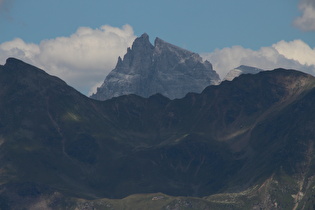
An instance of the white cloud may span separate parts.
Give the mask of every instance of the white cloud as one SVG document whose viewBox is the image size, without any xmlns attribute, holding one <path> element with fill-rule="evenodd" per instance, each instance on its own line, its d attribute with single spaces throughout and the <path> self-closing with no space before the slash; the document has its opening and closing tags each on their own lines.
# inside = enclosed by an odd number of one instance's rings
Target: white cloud
<svg viewBox="0 0 315 210">
<path fill-rule="evenodd" d="M 237 67 L 241 65 L 247 65 L 268 70 L 279 68 L 294 69 L 302 71 L 310 74 L 315 75 L 315 49 L 311 49 L 307 44 L 300 40 L 295 40 L 290 42 L 281 41 L 271 46 L 267 47 L 263 47 L 256 51 L 254 50 L 244 48 L 241 46 L 234 46 L 230 48 L 217 49 L 211 53 L 203 53 L 202 56 L 205 60 L 206 59 L 212 63 L 215 70 L 217 71 L 221 78 L 224 78 L 227 73 L 232 69 Z"/>
<path fill-rule="evenodd" d="M 296 40 L 289 42 L 281 41 L 276 44 L 272 45 L 278 52 L 286 57 L 286 58 L 295 60 L 304 65 L 315 65 L 315 48 L 313 49 L 308 45 L 302 41 L 300 40 Z"/>
<path fill-rule="evenodd" d="M 304 31 L 315 31 L 315 0 L 300 0 L 299 4 L 299 8 L 302 12 L 302 16 L 299 17 L 294 20 L 294 25 Z"/>
<path fill-rule="evenodd" d="M 4 62 L 7 57 L 15 57 L 24 58 L 24 61 L 28 62 L 32 62 L 34 60 L 35 56 L 39 54 L 40 53 L 39 46 L 35 44 L 29 44 L 25 43 L 22 39 L 16 38 L 14 40 L 0 44 L 0 59 L 1 63 L 2 61 Z"/>
<path fill-rule="evenodd" d="M 29 63 L 41 68 L 51 74 L 59 77 L 78 90 L 85 94 L 91 94 L 99 87 L 107 75 L 115 66 L 118 56 L 123 56 L 126 52 L 127 47 L 130 47 L 135 38 L 132 27 L 128 25 L 118 28 L 106 25 L 96 29 L 85 27 L 79 28 L 75 33 L 68 37 L 58 37 L 54 39 L 44 40 L 38 44 L 26 43 L 21 39 L 17 38 L 8 42 L 0 43 L 0 64 L 4 64 L 7 57 L 15 57 Z M 209 53 L 203 53 L 202 57 L 210 61 L 222 79 L 228 72 L 228 71 L 241 65 L 247 65 L 265 69 L 286 68 L 300 70 L 315 75 L 315 50 L 301 40 L 296 40 L 289 42 L 281 41 L 268 47 L 263 47 L 258 50 L 247 49 L 241 46 L 234 46 L 229 48 L 217 49 L 213 52 Z"/>
<path fill-rule="evenodd" d="M 95 89 L 95 84 L 98 84 L 104 80 L 109 71 L 113 69 L 117 61 L 118 56 L 123 56 L 136 37 L 131 26 L 125 25 L 121 28 L 117 28 L 106 25 L 97 29 L 93 29 L 86 27 L 79 28 L 75 33 L 68 37 L 58 37 L 54 39 L 46 40 L 41 41 L 39 45 L 27 43 L 18 38 L 11 41 L 0 44 L 0 63 L 4 63 L 8 57 L 15 57 L 39 67 L 51 74 L 61 78 L 84 94 L 91 93 L 91 89 Z"/>
</svg>

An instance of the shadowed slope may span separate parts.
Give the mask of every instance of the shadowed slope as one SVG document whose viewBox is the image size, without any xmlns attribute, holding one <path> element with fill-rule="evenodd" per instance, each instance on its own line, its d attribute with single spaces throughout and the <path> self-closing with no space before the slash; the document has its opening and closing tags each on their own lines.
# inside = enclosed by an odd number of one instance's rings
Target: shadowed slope
<svg viewBox="0 0 315 210">
<path fill-rule="evenodd" d="M 293 193 L 306 192 L 306 182 L 314 173 L 314 115 L 314 78 L 301 72 L 280 69 L 255 75 L 243 75 L 230 82 L 224 82 L 218 86 L 209 86 L 200 94 L 188 94 L 183 99 L 171 100 L 160 95 L 155 95 L 147 99 L 134 95 L 123 96 L 102 102 L 90 99 L 82 95 L 59 79 L 11 57 L 4 66 L 0 66 L 0 149 L 1 177 L 2 197 L 8 200 L 4 204 L 10 203 L 10 199 L 47 194 L 58 191 L 68 196 L 77 196 L 87 198 L 107 197 L 112 198 L 119 198 L 137 193 L 150 193 L 161 192 L 171 195 L 205 196 L 221 192 L 244 190 L 251 186 L 263 183 L 275 174 L 280 177 L 289 176 L 303 183 L 299 189 L 294 188 Z"/>
</svg>

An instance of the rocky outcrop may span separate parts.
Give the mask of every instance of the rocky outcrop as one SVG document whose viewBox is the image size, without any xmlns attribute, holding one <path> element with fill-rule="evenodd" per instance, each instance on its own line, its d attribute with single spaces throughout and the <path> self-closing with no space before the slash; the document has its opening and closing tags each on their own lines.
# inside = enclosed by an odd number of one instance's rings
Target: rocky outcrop
<svg viewBox="0 0 315 210">
<path fill-rule="evenodd" d="M 130 47 L 122 60 L 119 56 L 116 68 L 109 73 L 101 87 L 97 88 L 97 93 L 92 95 L 93 99 L 104 100 L 123 95 L 134 94 L 144 97 L 148 97 L 154 94 L 159 93 L 171 99 L 184 97 L 187 93 L 192 92 L 200 93 L 205 87 L 219 83 L 220 79 L 218 75 L 213 69 L 211 63 L 207 61 L 203 61 L 201 57 L 197 54 L 170 44 L 158 38 L 155 39 L 154 46 L 150 43 L 148 34 L 144 34 L 135 40 L 131 49 Z"/>
</svg>

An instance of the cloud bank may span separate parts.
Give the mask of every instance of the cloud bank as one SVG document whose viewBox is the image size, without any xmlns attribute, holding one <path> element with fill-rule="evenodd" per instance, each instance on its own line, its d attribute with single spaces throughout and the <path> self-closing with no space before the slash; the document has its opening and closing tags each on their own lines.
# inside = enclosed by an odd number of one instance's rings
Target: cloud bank
<svg viewBox="0 0 315 210">
<path fill-rule="evenodd" d="M 102 83 L 109 71 L 113 69 L 117 61 L 118 56 L 122 56 L 126 53 L 126 49 L 130 46 L 136 37 L 131 26 L 125 25 L 121 28 L 113 27 L 106 25 L 96 29 L 92 29 L 87 27 L 80 27 L 75 33 L 68 37 L 58 37 L 54 39 L 44 40 L 38 44 L 26 43 L 21 39 L 17 38 L 11 41 L 0 44 L 0 63 L 3 64 L 8 57 L 15 57 L 24 61 L 32 64 L 43 69 L 50 74 L 60 77 L 69 84 L 85 94 L 90 94 L 95 90 L 98 85 Z"/>
<path fill-rule="evenodd" d="M 0 64 L 4 64 L 7 57 L 15 57 L 43 69 L 47 72 L 51 74 L 59 77 L 84 94 L 89 95 L 94 92 L 102 83 L 106 76 L 115 66 L 118 56 L 122 56 L 126 53 L 126 49 L 131 46 L 136 37 L 131 26 L 128 25 L 118 28 L 105 25 L 95 29 L 84 27 L 79 28 L 75 33 L 68 37 L 58 37 L 54 39 L 44 40 L 38 44 L 28 43 L 19 38 L 13 40 L 8 42 L 0 43 Z M 221 78 L 224 78 L 228 71 L 241 65 L 247 65 L 268 70 L 278 68 L 296 69 L 310 74 L 315 75 L 315 50 L 301 40 L 296 40 L 289 42 L 281 41 L 268 47 L 263 47 L 258 50 L 247 49 L 241 46 L 234 46 L 229 48 L 217 49 L 214 52 L 201 54 L 203 58 L 211 62 Z"/>
<path fill-rule="evenodd" d="M 234 46 L 230 48 L 217 49 L 213 52 L 209 53 L 203 53 L 202 57 L 212 63 L 214 68 L 220 76 L 222 80 L 228 72 L 232 69 L 237 67 L 241 65 L 246 65 L 268 70 L 279 68 L 294 69 L 302 71 L 310 74 L 315 75 L 315 47 L 313 50 L 311 47 L 301 40 L 296 40 L 289 42 L 281 41 L 268 47 L 263 47 L 256 51 L 255 50 L 247 49 L 241 46 Z"/>
<path fill-rule="evenodd" d="M 302 15 L 294 20 L 294 25 L 304 31 L 315 31 L 315 0 L 300 0 L 299 4 L 299 8 L 302 13 Z"/>
</svg>

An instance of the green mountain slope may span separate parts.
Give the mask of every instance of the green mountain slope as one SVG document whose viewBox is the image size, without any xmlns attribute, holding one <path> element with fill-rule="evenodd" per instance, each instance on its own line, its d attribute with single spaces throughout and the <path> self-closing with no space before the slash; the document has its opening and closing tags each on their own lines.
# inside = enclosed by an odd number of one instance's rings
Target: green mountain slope
<svg viewBox="0 0 315 210">
<path fill-rule="evenodd" d="M 315 100 L 314 77 L 297 71 L 280 69 L 255 75 L 243 75 L 230 82 L 224 82 L 218 86 L 209 86 L 200 94 L 189 93 L 182 99 L 170 100 L 158 94 L 145 99 L 135 95 L 123 96 L 102 102 L 87 98 L 56 77 L 52 77 L 43 71 L 16 59 L 10 58 L 4 66 L 0 66 L 0 207 L 4 209 L 25 206 L 32 209 L 39 205 L 55 209 L 83 209 L 85 204 L 92 208 L 137 209 L 147 207 L 161 209 L 189 208 L 198 209 L 214 208 L 223 209 L 280 208 L 284 209 L 297 208 L 311 209 L 314 204 L 314 139 L 315 111 L 313 107 Z"/>
</svg>

